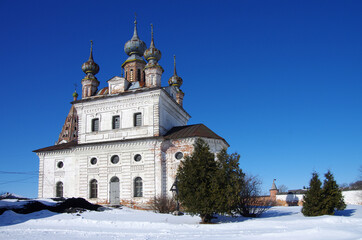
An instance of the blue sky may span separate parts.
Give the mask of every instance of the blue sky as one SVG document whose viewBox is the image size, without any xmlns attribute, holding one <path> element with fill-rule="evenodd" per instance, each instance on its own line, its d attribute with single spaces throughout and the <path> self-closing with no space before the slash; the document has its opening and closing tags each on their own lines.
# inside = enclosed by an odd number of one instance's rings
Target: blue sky
<svg viewBox="0 0 362 240">
<path fill-rule="evenodd" d="M 277 185 L 284 184 L 290 189 L 297 189 L 308 185 L 313 170 L 323 174 L 329 169 L 333 172 L 338 183 L 347 183 L 358 180 L 358 169 L 362 163 L 362 1 L 140 1 L 8 1 L 0 0 L 0 65 L 3 90 L 0 96 L 2 136 L 0 140 L 0 192 L 7 191 L 31 197 L 37 196 L 37 182 L 38 158 L 32 150 L 52 145 L 57 139 L 70 107 L 74 84 L 78 84 L 77 92 L 81 92 L 82 64 L 88 59 L 90 40 L 94 40 L 94 59 L 100 66 L 98 77 L 103 88 L 110 78 L 120 74 L 121 64 L 127 59 L 122 46 L 132 37 L 134 13 L 137 12 L 139 36 L 149 47 L 150 39 L 150 24 L 154 23 L 155 41 L 156 47 L 162 51 L 160 63 L 165 70 L 161 81 L 164 87 L 172 74 L 173 54 L 177 55 L 177 71 L 184 81 L 182 89 L 185 93 L 184 107 L 192 117 L 188 124 L 203 123 L 227 140 L 230 145 L 229 152 L 238 152 L 241 156 L 240 165 L 245 172 L 258 175 L 263 182 L 263 190 L 267 191 L 271 186 L 273 178 L 277 178 Z M 9 174 L 5 172 L 19 172 L 22 174 Z"/>
</svg>

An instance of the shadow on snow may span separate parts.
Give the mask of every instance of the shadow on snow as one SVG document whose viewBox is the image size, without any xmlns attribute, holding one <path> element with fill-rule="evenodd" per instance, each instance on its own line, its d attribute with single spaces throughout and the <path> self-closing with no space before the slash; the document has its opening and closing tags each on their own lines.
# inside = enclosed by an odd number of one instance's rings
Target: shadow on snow
<svg viewBox="0 0 362 240">
<path fill-rule="evenodd" d="M 251 217 L 237 216 L 233 217 L 228 215 L 215 215 L 216 218 L 211 222 L 216 223 L 226 223 L 237 222 L 241 222 L 253 219 L 262 218 L 270 218 L 274 217 L 287 216 L 291 215 L 298 214 L 297 212 L 289 212 L 274 210 L 268 210 L 268 211 L 263 213 L 261 216 L 257 217 Z"/>
<path fill-rule="evenodd" d="M 346 209 L 344 210 L 337 210 L 334 215 L 337 216 L 346 216 L 350 217 L 351 216 L 355 213 L 356 209 Z"/>
<path fill-rule="evenodd" d="M 31 213 L 27 214 L 21 214 L 14 212 L 11 210 L 7 210 L 1 215 L 0 216 L 0 227 L 4 226 L 8 226 L 22 223 L 30 220 L 50 217 L 55 215 L 59 213 L 52 212 L 48 210 L 44 210 Z"/>
</svg>

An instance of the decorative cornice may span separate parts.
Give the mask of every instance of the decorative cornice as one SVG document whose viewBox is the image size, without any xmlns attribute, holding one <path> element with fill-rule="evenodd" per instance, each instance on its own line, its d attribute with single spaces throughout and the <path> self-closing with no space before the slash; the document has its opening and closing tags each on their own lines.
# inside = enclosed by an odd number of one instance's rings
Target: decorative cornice
<svg viewBox="0 0 362 240">
<path fill-rule="evenodd" d="M 116 94 L 108 95 L 95 96 L 89 97 L 85 99 L 81 99 L 70 103 L 75 104 L 75 106 L 79 105 L 81 103 L 85 104 L 85 103 L 98 101 L 106 99 L 117 98 L 121 96 L 133 95 L 136 94 L 150 92 L 154 91 L 157 92 L 157 90 L 163 89 L 160 87 L 156 87 L 152 88 L 144 88 L 132 90 L 128 90 L 128 91 Z M 136 97 L 133 98 L 143 98 L 138 96 Z M 120 101 L 119 99 L 118 101 Z"/>
</svg>

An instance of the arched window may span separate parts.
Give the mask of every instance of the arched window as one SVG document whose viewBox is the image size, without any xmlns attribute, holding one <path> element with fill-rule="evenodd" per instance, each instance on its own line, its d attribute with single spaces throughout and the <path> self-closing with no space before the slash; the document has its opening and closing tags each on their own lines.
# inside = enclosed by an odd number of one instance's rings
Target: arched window
<svg viewBox="0 0 362 240">
<path fill-rule="evenodd" d="M 60 181 L 56 183 L 56 197 L 63 197 L 63 183 Z"/>
<path fill-rule="evenodd" d="M 97 189 L 98 187 L 97 180 L 94 179 L 90 181 L 90 198 L 97 198 L 97 191 L 98 193 Z"/>
<path fill-rule="evenodd" d="M 138 177 L 134 179 L 134 197 L 141 197 L 143 196 L 143 192 L 142 179 L 141 177 Z"/>
<path fill-rule="evenodd" d="M 119 182 L 119 178 L 115 176 L 113 176 L 110 181 L 111 182 Z"/>
</svg>

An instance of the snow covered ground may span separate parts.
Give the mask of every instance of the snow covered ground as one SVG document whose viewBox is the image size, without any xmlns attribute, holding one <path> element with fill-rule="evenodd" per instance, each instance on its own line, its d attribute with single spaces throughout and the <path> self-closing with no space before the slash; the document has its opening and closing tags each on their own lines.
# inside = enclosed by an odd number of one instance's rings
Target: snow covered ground
<svg viewBox="0 0 362 240">
<path fill-rule="evenodd" d="M 199 224 L 201 218 L 194 216 L 175 216 L 168 214 L 158 214 L 147 211 L 134 210 L 128 208 L 107 210 L 103 212 L 88 211 L 80 214 L 58 214 L 45 210 L 24 215 L 15 213 L 11 211 L 5 211 L 0 217 L 0 239 L 26 239 L 30 240 L 53 239 L 168 239 L 228 239 L 276 239 L 280 240 L 317 239 L 362 239 L 362 205 L 349 205 L 346 210 L 338 212 L 336 216 L 305 217 L 300 213 L 301 207 L 274 207 L 258 219 L 243 218 L 219 217 L 216 224 Z M 2 202 L 3 206 L 11 202 Z"/>
</svg>

